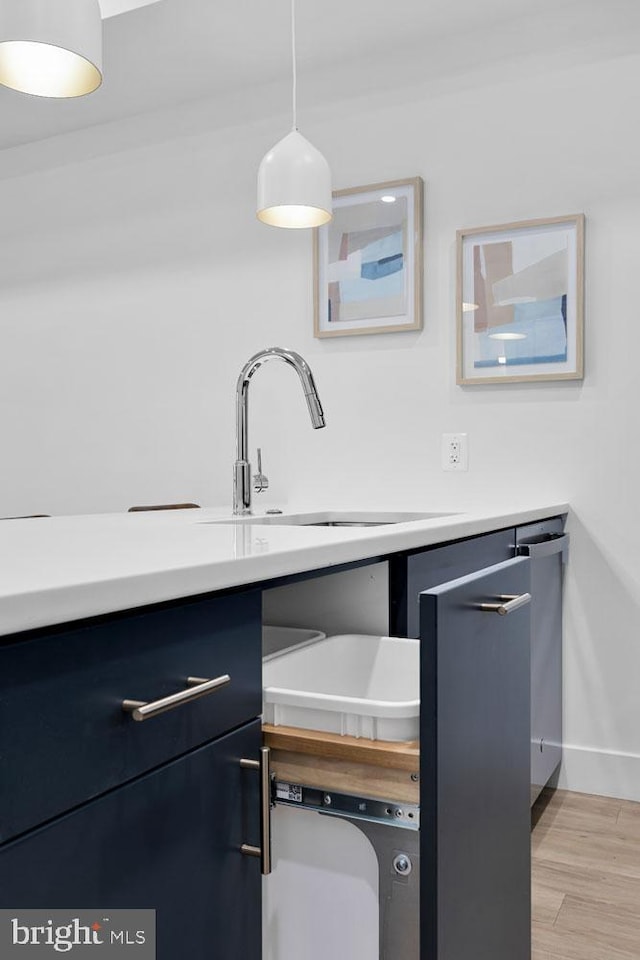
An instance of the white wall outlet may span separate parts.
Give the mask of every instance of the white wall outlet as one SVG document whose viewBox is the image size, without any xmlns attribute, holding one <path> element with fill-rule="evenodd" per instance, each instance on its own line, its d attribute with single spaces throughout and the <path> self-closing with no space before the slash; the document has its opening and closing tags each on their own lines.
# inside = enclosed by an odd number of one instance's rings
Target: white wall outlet
<svg viewBox="0 0 640 960">
<path fill-rule="evenodd" d="M 442 434 L 442 469 L 446 471 L 468 471 L 468 438 L 466 433 L 460 433 L 458 434 Z"/>
</svg>

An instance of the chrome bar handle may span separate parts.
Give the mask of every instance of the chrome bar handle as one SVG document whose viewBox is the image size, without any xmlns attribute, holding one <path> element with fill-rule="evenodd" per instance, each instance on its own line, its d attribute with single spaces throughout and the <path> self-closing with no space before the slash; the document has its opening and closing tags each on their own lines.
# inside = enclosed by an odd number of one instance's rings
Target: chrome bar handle
<svg viewBox="0 0 640 960">
<path fill-rule="evenodd" d="M 258 858 L 262 858 L 262 852 L 261 848 L 253 845 L 245 844 L 241 844 L 241 852 L 246 855 L 253 856 Z"/>
<path fill-rule="evenodd" d="M 261 760 L 260 776 L 261 780 L 261 838 L 262 854 L 261 863 L 262 873 L 265 877 L 272 872 L 271 849 L 271 786 L 270 763 L 270 748 L 262 746 L 260 750 Z"/>
<path fill-rule="evenodd" d="M 260 775 L 261 797 L 261 847 L 248 844 L 241 844 L 241 850 L 243 854 L 261 858 L 261 872 L 264 877 L 272 872 L 271 847 L 271 786 L 270 763 L 270 748 L 262 746 L 260 750 L 260 761 L 241 758 L 240 763 L 242 768 L 259 771 Z"/>
<path fill-rule="evenodd" d="M 528 543 L 518 544 L 516 550 L 516 555 L 529 557 L 533 559 L 542 559 L 558 553 L 562 553 L 564 563 L 566 560 L 570 537 L 567 533 L 560 535 L 553 535 L 547 539 Z"/>
<path fill-rule="evenodd" d="M 230 675 L 226 674 L 210 680 L 192 677 L 187 678 L 189 688 L 152 702 L 129 700 L 122 701 L 122 709 L 131 715 L 135 721 L 143 721 L 160 715 L 184 704 L 193 702 L 216 691 L 231 682 Z"/>
<path fill-rule="evenodd" d="M 478 609 L 487 612 L 495 612 L 502 616 L 507 615 L 524 606 L 530 602 L 532 598 L 530 593 L 524 593 L 520 595 L 503 595 L 499 597 L 500 602 L 484 603 L 478 604 Z"/>
</svg>

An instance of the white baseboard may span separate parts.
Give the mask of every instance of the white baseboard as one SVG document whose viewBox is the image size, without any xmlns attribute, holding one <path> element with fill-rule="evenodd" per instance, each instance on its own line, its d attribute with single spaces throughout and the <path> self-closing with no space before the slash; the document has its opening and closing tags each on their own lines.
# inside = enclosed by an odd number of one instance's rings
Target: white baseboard
<svg viewBox="0 0 640 960">
<path fill-rule="evenodd" d="M 604 751 L 580 746 L 564 745 L 563 750 L 563 758 L 558 783 L 559 788 L 574 791 L 636 801 L 640 801 L 640 755 L 610 751 Z"/>
</svg>

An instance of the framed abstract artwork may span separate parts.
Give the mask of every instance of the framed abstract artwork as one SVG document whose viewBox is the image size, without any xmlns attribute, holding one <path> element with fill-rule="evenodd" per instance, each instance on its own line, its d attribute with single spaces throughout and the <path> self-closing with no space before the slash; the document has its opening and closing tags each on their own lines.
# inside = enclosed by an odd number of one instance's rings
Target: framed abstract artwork
<svg viewBox="0 0 640 960">
<path fill-rule="evenodd" d="M 418 177 L 337 191 L 333 192 L 333 220 L 314 231 L 314 333 L 317 338 L 417 330 L 422 328 L 422 288 L 423 180 Z"/>
<path fill-rule="evenodd" d="M 583 377 L 584 274 L 584 215 L 575 215 L 457 231 L 457 384 L 470 384 L 579 379 Z"/>
</svg>

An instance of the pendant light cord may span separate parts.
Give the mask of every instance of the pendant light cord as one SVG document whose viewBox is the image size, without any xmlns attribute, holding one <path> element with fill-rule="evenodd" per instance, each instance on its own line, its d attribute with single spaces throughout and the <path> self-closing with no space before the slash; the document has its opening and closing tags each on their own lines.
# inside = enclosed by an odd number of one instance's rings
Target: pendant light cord
<svg viewBox="0 0 640 960">
<path fill-rule="evenodd" d="M 297 76 L 296 53 L 296 29 L 295 6 L 295 0 L 291 0 L 291 38 L 292 60 L 292 108 L 293 130 L 297 130 Z"/>
</svg>

